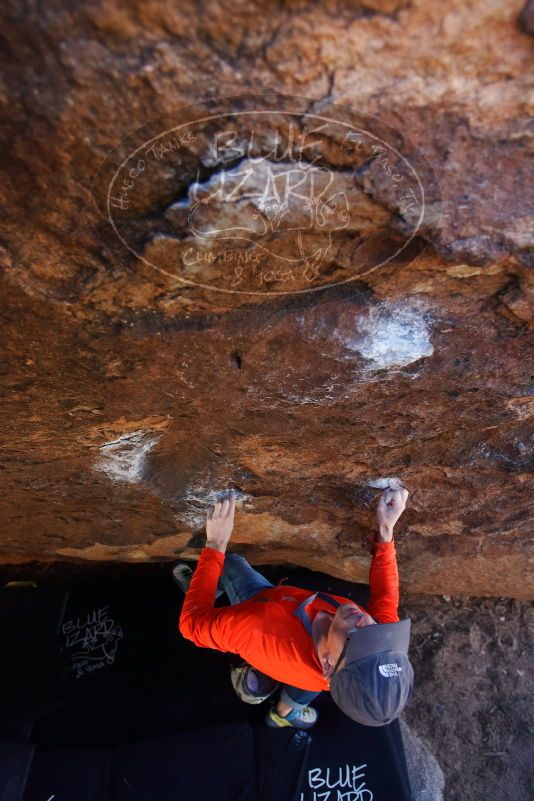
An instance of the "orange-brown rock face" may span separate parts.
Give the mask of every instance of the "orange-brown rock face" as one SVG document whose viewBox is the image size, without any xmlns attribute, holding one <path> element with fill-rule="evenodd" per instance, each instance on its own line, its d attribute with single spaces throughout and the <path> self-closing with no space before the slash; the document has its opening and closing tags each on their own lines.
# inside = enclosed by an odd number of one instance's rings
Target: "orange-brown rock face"
<svg viewBox="0 0 534 801">
<path fill-rule="evenodd" d="M 207 507 L 222 489 L 235 487 L 241 502 L 231 545 L 257 564 L 286 560 L 358 581 L 366 578 L 376 495 L 390 477 L 402 478 L 410 492 L 409 507 L 398 526 L 397 547 L 402 584 L 413 591 L 532 597 L 534 584 L 528 561 L 532 387 L 529 342 L 532 289 L 532 136 L 527 95 L 532 43 L 519 18 L 521 4 L 430 2 L 220 3 L 114 3 L 105 0 L 74 11 L 63 1 L 24 15 L 14 7 L 3 22 L 5 126 L 2 135 L 3 394 L 2 561 L 69 559 L 161 559 L 197 556 Z"/>
</svg>

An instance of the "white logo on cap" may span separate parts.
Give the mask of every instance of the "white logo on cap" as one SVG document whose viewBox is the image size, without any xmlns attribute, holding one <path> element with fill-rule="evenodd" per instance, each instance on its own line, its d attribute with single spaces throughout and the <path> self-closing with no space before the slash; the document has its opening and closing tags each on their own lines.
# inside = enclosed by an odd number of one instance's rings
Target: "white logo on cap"
<svg viewBox="0 0 534 801">
<path fill-rule="evenodd" d="M 402 671 L 402 667 L 395 663 L 388 663 L 390 664 L 381 665 L 380 664 L 378 668 L 381 675 L 388 678 L 391 677 L 395 677 Z"/>
</svg>

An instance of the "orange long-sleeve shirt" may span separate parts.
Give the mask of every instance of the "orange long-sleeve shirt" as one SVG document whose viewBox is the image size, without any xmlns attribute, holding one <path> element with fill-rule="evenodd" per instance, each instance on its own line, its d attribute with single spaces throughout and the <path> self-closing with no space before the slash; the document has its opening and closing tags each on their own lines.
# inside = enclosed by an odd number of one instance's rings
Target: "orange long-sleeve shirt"
<svg viewBox="0 0 534 801">
<path fill-rule="evenodd" d="M 217 585 L 223 569 L 225 556 L 221 551 L 206 547 L 202 552 L 185 598 L 179 622 L 179 629 L 183 636 L 199 646 L 238 654 L 252 666 L 278 681 L 310 691 L 328 690 L 311 636 L 295 613 L 296 607 L 314 591 L 284 585 L 261 590 L 247 601 L 231 606 L 214 608 Z M 369 576 L 370 598 L 366 611 L 380 623 L 398 622 L 399 581 L 394 541 L 387 543 L 375 543 Z M 305 608 L 311 622 L 319 610 L 332 611 L 332 607 L 326 601 L 318 597 Z M 330 593 L 327 595 L 343 604 L 351 600 Z"/>
</svg>

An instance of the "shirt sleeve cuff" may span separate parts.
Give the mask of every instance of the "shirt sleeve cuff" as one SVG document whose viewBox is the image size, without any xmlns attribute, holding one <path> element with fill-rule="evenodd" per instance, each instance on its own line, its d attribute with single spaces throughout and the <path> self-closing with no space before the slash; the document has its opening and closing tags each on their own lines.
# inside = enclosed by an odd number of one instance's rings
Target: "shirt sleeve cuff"
<svg viewBox="0 0 534 801">
<path fill-rule="evenodd" d="M 205 546 L 201 553 L 201 558 L 204 560 L 209 560 L 218 562 L 222 564 L 225 558 L 225 553 L 224 553 L 217 549 Z"/>
<path fill-rule="evenodd" d="M 390 540 L 392 541 L 386 542 L 375 542 L 374 544 L 376 553 L 382 553 L 387 552 L 394 549 L 394 539 Z"/>
</svg>

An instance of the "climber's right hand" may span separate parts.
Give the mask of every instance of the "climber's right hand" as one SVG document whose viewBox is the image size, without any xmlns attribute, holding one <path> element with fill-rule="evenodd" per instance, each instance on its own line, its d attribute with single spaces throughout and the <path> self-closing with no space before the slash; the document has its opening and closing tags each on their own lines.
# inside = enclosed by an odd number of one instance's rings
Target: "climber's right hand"
<svg viewBox="0 0 534 801">
<path fill-rule="evenodd" d="M 384 490 L 380 497 L 376 514 L 378 529 L 378 533 L 376 537 L 376 541 L 381 542 L 390 542 L 393 538 L 393 529 L 395 524 L 406 507 L 406 502 L 409 494 L 405 487 L 401 487 L 394 489 L 388 488 Z"/>
</svg>

